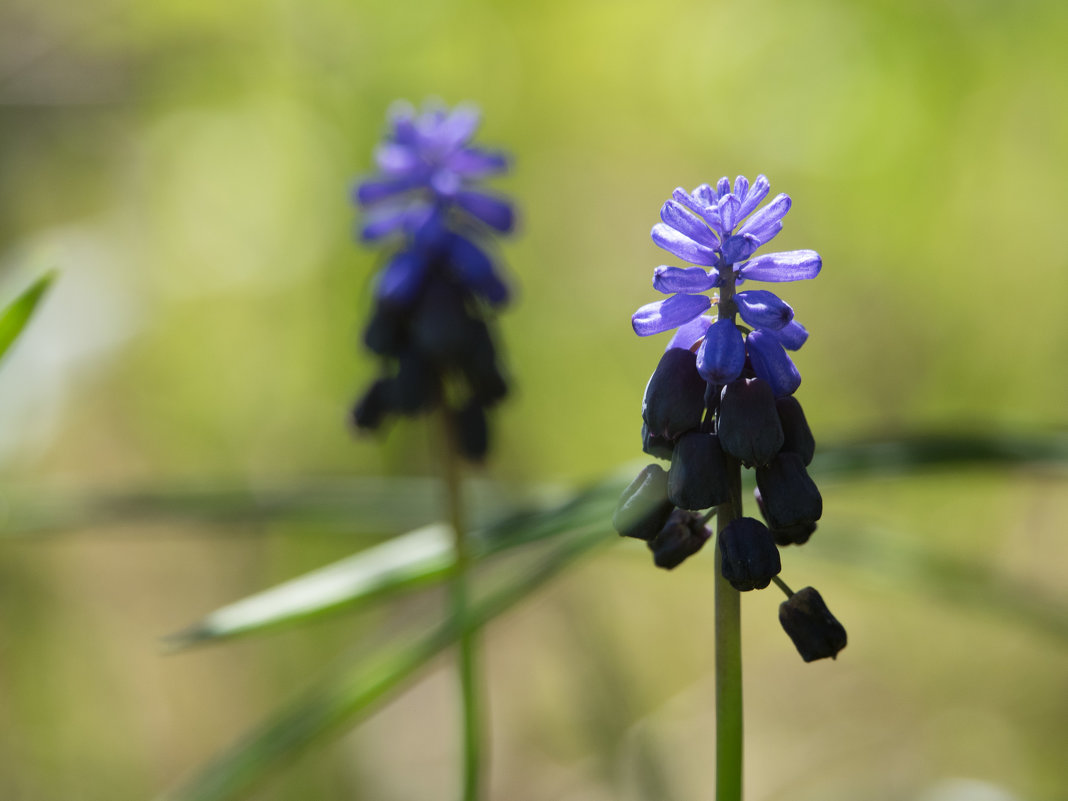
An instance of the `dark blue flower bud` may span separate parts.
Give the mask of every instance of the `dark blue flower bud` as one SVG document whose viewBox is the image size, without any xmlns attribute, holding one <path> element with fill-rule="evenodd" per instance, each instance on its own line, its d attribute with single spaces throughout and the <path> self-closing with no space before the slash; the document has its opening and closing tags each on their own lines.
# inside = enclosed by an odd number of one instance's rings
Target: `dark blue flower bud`
<svg viewBox="0 0 1068 801">
<path fill-rule="evenodd" d="M 787 529 L 803 523 L 812 523 L 819 519 L 822 513 L 822 498 L 815 484 L 808 475 L 800 456 L 793 453 L 780 453 L 769 465 L 757 468 L 756 473 L 757 484 L 761 494 L 764 516 L 772 529 Z"/>
<path fill-rule="evenodd" d="M 407 333 L 405 329 L 405 323 L 406 315 L 379 302 L 375 307 L 370 321 L 364 333 L 364 342 L 371 351 L 379 355 L 388 356 L 398 355 L 407 344 Z"/>
<path fill-rule="evenodd" d="M 443 280 L 434 280 L 429 282 L 423 295 L 414 310 L 411 328 L 413 345 L 428 358 L 439 364 L 454 364 L 460 361 L 470 348 L 475 324 L 467 312 L 465 295 L 454 283 Z"/>
<path fill-rule="evenodd" d="M 729 496 L 730 488 L 725 458 L 716 435 L 693 431 L 683 435 L 675 445 L 668 477 L 668 497 L 675 506 L 689 510 L 705 509 L 725 502 Z"/>
<path fill-rule="evenodd" d="M 813 521 L 804 521 L 795 525 L 782 528 L 771 527 L 770 530 L 777 545 L 782 547 L 790 545 L 801 545 L 807 542 L 812 534 L 817 530 L 817 524 Z M 755 499 L 762 515 L 767 518 L 759 488 L 754 490 Z"/>
<path fill-rule="evenodd" d="M 648 541 L 656 536 L 667 522 L 674 508 L 667 496 L 667 473 L 659 465 L 651 464 L 646 466 L 623 492 L 612 519 L 613 528 L 622 535 Z"/>
<path fill-rule="evenodd" d="M 776 406 L 784 434 L 784 440 L 781 450 L 798 454 L 806 467 L 810 464 L 814 454 L 815 445 L 813 436 L 800 404 L 792 394 L 776 400 Z"/>
<path fill-rule="evenodd" d="M 460 367 L 467 379 L 473 396 L 484 406 L 492 405 L 504 398 L 508 390 L 507 384 L 499 369 L 496 358 L 496 351 L 489 329 L 483 320 L 471 319 L 469 348 L 460 356 Z"/>
<path fill-rule="evenodd" d="M 437 402 L 441 394 L 440 380 L 432 365 L 417 352 L 410 350 L 399 356 L 397 374 L 387 382 L 387 396 L 389 406 L 402 414 L 413 415 L 431 407 Z"/>
<path fill-rule="evenodd" d="M 723 449 L 740 460 L 747 467 L 768 464 L 780 450 L 784 439 L 783 431 L 776 408 L 774 393 L 767 383 L 758 378 L 748 379 L 741 378 L 725 386 L 722 392 L 717 417 L 717 429 Z"/>
<path fill-rule="evenodd" d="M 483 460 L 488 450 L 488 434 L 487 423 L 484 410 L 473 398 L 453 414 L 455 438 L 458 449 L 463 456 L 472 461 L 478 462 Z"/>
<path fill-rule="evenodd" d="M 706 384 L 697 371 L 695 354 L 689 350 L 680 348 L 670 348 L 664 353 L 647 385 L 643 399 L 642 416 L 652 434 L 672 440 L 685 432 L 699 427 L 704 413 Z"/>
<path fill-rule="evenodd" d="M 668 460 L 672 458 L 674 447 L 673 441 L 656 435 L 651 433 L 647 424 L 643 423 L 642 430 L 642 440 L 644 452 L 657 458 Z"/>
<path fill-rule="evenodd" d="M 655 565 L 665 569 L 672 569 L 701 549 L 710 537 L 710 533 L 701 521 L 700 517 L 690 512 L 675 509 L 667 522 L 655 537 L 646 543 L 653 553 Z"/>
<path fill-rule="evenodd" d="M 779 615 L 780 623 L 793 642 L 805 662 L 829 657 L 834 658 L 847 645 L 847 635 L 845 629 L 830 612 L 819 593 L 813 587 L 805 587 L 780 604 Z"/>
<path fill-rule="evenodd" d="M 385 414 L 389 411 L 387 381 L 381 379 L 374 382 L 357 402 L 352 411 L 352 421 L 358 429 L 372 430 L 378 428 L 384 418 Z"/>
<path fill-rule="evenodd" d="M 765 588 L 781 570 L 780 556 L 771 533 L 764 524 L 752 518 L 743 517 L 732 520 L 718 536 L 723 577 L 737 590 L 742 591 Z"/>
</svg>

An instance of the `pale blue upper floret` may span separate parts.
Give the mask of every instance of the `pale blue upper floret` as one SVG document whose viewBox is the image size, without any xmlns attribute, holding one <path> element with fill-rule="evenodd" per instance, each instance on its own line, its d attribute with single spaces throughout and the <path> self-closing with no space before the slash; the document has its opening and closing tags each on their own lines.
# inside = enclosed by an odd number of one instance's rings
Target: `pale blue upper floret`
<svg viewBox="0 0 1068 801">
<path fill-rule="evenodd" d="M 730 269 L 736 286 L 747 280 L 784 282 L 814 278 L 821 270 L 821 259 L 814 250 L 798 250 L 753 256 L 757 249 L 775 237 L 782 228 L 782 220 L 792 204 L 788 195 L 780 194 L 757 211 L 770 189 L 768 179 L 761 174 L 751 185 L 744 176 L 739 176 L 732 187 L 725 177 L 714 188 L 704 183 L 689 194 L 679 187 L 661 209 L 661 222 L 652 228 L 652 240 L 660 247 L 695 266 L 684 268 L 663 265 L 654 270 L 653 288 L 671 297 L 643 306 L 631 318 L 635 332 L 643 336 L 678 328 L 669 346 L 690 348 L 701 339 L 697 365 L 705 379 L 722 385 L 740 376 L 747 357 L 758 376 L 770 382 L 778 395 L 792 394 L 801 380 L 785 349 L 796 350 L 804 343 L 808 332 L 793 319 L 793 309 L 769 290 L 738 291 L 733 297 L 740 318 L 754 330 L 746 339 L 730 320 L 713 322 L 703 315 L 713 304 L 703 292 L 723 286 L 723 271 Z"/>
<path fill-rule="evenodd" d="M 360 233 L 364 241 L 373 241 L 400 231 L 413 235 L 433 217 L 451 208 L 460 210 L 497 231 L 509 232 L 515 224 L 512 206 L 502 198 L 473 188 L 479 181 L 508 169 L 508 159 L 504 154 L 480 149 L 469 144 L 480 122 L 480 114 L 475 107 L 461 105 L 449 110 L 439 106 L 427 106 L 419 113 L 409 103 L 398 103 L 390 109 L 390 129 L 386 140 L 374 151 L 378 173 L 358 182 L 353 194 L 356 203 L 368 209 Z"/>
</svg>

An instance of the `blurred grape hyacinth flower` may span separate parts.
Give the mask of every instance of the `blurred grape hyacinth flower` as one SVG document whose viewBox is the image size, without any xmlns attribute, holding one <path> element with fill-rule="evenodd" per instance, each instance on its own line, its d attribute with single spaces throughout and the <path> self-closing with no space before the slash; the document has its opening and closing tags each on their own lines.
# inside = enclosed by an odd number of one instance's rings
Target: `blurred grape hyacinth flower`
<svg viewBox="0 0 1068 801">
<path fill-rule="evenodd" d="M 392 254 L 376 278 L 374 310 L 363 339 L 369 349 L 382 358 L 382 374 L 358 401 L 352 417 L 359 429 L 376 429 L 388 414 L 414 415 L 444 406 L 459 449 L 469 460 L 481 460 L 488 450 L 488 437 L 485 410 L 507 395 L 507 385 L 498 364 L 497 350 L 491 330 L 492 311 L 507 302 L 510 292 L 488 251 L 493 235 L 511 231 L 515 216 L 509 201 L 478 188 L 482 180 L 505 170 L 509 161 L 502 153 L 480 149 L 470 144 L 481 118 L 476 108 L 465 104 L 450 109 L 429 103 L 419 113 L 408 103 L 398 103 L 391 108 L 385 141 L 375 149 L 376 173 L 358 182 L 352 196 L 364 213 L 359 236 L 366 243 L 383 243 L 393 248 Z"/>
</svg>

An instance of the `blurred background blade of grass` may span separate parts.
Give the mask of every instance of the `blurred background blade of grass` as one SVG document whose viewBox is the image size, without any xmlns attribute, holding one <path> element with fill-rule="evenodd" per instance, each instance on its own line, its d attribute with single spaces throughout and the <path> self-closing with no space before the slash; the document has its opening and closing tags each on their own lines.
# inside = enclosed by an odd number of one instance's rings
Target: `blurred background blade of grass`
<svg viewBox="0 0 1068 801">
<path fill-rule="evenodd" d="M 43 276 L 35 281 L 32 285 L 0 311 L 0 359 L 6 353 L 29 322 L 38 304 L 44 296 L 55 275 L 50 273 Z"/>
<path fill-rule="evenodd" d="M 366 611 L 174 658 L 161 658 L 157 637 L 227 604 L 438 518 L 428 433 L 421 423 L 396 425 L 379 440 L 346 435 L 346 407 L 377 367 L 358 347 L 375 256 L 352 245 L 348 185 L 365 168 L 393 98 L 475 100 L 486 112 L 481 141 L 512 150 L 517 169 L 497 185 L 520 202 L 523 232 L 503 252 L 521 292 L 500 325 L 517 392 L 495 417 L 494 483 L 471 502 L 484 525 L 529 497 L 497 497 L 500 486 L 586 485 L 638 455 L 639 397 L 664 342 L 633 338 L 627 316 L 653 297 L 649 270 L 664 261 L 647 234 L 671 188 L 760 171 L 795 200 L 777 244 L 821 251 L 825 267 L 818 280 L 790 286 L 787 298 L 813 336 L 797 358 L 804 380 L 799 395 L 821 444 L 924 430 L 913 446 L 942 448 L 947 434 L 1020 431 L 1065 432 L 1068 391 L 1068 242 L 1060 233 L 1068 196 L 1068 5 L 1050 0 L 1013 3 L 675 0 L 647 5 L 426 1 L 417 7 L 366 0 L 115 3 L 8 0 L 0 15 L 0 298 L 14 298 L 47 268 L 62 273 L 0 371 L 0 798 L 54 801 L 150 797 L 230 743 L 328 662 L 439 612 L 433 588 Z M 1068 491 L 1063 473 L 1030 463 L 1043 444 L 1029 441 L 1020 458 L 884 473 L 898 446 L 825 463 L 825 520 L 809 546 L 783 553 L 789 582 L 815 585 L 850 629 L 850 646 L 834 665 L 802 666 L 776 624 L 774 593 L 745 598 L 750 801 L 981 798 L 1063 801 L 1068 658 L 1062 630 Z M 638 543 L 625 543 L 583 563 L 487 633 L 496 796 L 519 799 L 702 798 L 707 779 L 710 558 L 661 574 Z M 434 797 L 453 780 L 453 686 L 447 665 L 435 663 L 411 690 L 253 795 L 259 800 Z"/>
</svg>

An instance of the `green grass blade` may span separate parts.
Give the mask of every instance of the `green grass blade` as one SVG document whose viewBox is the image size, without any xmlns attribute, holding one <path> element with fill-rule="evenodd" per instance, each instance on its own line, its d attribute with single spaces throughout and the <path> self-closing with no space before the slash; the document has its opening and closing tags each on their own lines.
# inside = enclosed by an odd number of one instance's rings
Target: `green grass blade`
<svg viewBox="0 0 1068 801">
<path fill-rule="evenodd" d="M 4 356 L 19 336 L 32 317 L 38 305 L 44 296 L 55 277 L 55 273 L 49 272 L 39 278 L 28 288 L 5 308 L 0 313 L 0 359 Z"/>
<path fill-rule="evenodd" d="M 554 544 L 552 551 L 533 568 L 472 605 L 465 621 L 450 617 L 439 627 L 422 636 L 379 652 L 341 674 L 319 682 L 294 703 L 281 710 L 178 788 L 160 797 L 159 801 L 224 801 L 240 797 L 285 761 L 370 712 L 381 699 L 401 686 L 436 655 L 455 642 L 462 630 L 480 628 L 527 597 L 586 553 L 615 539 L 606 521 L 568 532 Z"/>
<path fill-rule="evenodd" d="M 437 516 L 440 505 L 440 486 L 431 479 L 340 478 L 305 482 L 233 486 L 170 487 L 119 492 L 27 493 L 4 487 L 7 516 L 0 536 L 14 537 L 75 531 L 81 528 L 107 526 L 112 532 L 123 526 L 172 520 L 209 525 L 282 522 L 314 525 L 343 536 L 374 535 L 416 528 Z M 818 446 L 816 457 L 809 470 L 814 478 L 847 481 L 969 465 L 1068 464 L 1068 439 L 1063 432 L 985 433 L 908 432 L 892 437 Z M 484 481 L 471 481 L 471 509 L 479 515 L 472 525 L 483 527 L 515 506 L 515 488 Z M 632 476 L 621 475 L 612 483 L 617 497 Z M 635 475 L 641 464 L 635 460 L 632 471 Z"/>
<path fill-rule="evenodd" d="M 212 640 L 219 640 L 266 629 L 312 617 L 390 593 L 435 581 L 447 572 L 452 562 L 451 535 L 446 525 L 435 524 L 392 539 L 354 555 L 218 609 L 187 630 L 166 638 L 170 646 L 182 648 Z"/>
<path fill-rule="evenodd" d="M 344 559 L 218 609 L 187 629 L 167 638 L 168 644 L 177 649 L 264 631 L 347 607 L 351 608 L 399 591 L 420 587 L 444 578 L 452 563 L 451 531 L 443 524 L 435 524 L 386 541 Z M 521 545 L 554 536 L 585 525 L 599 524 L 606 528 L 618 491 L 614 483 L 599 486 L 578 495 L 565 504 L 546 510 L 516 514 L 472 534 L 472 558 L 477 561 Z"/>
</svg>

